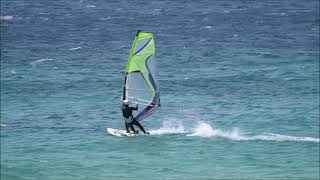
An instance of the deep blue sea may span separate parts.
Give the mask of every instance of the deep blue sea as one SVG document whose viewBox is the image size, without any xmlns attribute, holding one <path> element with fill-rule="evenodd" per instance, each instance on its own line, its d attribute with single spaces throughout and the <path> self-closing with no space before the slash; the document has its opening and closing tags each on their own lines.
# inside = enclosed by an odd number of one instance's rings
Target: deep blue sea
<svg viewBox="0 0 320 180">
<path fill-rule="evenodd" d="M 181 0 L 174 1 L 76 0 L 71 1 L 55 0 L 1 0 L 1 180 L 56 180 L 91 179 L 95 180 L 130 179 L 140 180 L 189 179 L 319 179 L 319 0 L 263 0 L 259 1 L 245 0 L 205 0 L 201 1 Z M 125 69 L 131 45 L 138 29 L 154 33 L 157 53 L 157 60 L 162 106 L 157 112 L 141 122 L 152 135 L 128 138 L 111 136 L 105 132 L 107 127 L 123 129 L 124 125 L 120 108 Z"/>
</svg>

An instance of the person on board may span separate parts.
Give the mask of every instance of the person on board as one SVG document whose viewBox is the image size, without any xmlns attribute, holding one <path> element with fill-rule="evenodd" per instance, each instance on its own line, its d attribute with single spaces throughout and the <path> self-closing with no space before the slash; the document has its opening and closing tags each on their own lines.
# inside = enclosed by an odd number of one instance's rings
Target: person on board
<svg viewBox="0 0 320 180">
<path fill-rule="evenodd" d="M 135 106 L 137 107 L 130 107 L 129 104 L 128 100 L 123 100 L 122 106 L 121 110 L 122 109 L 123 116 L 125 120 L 125 127 L 127 132 L 130 133 L 129 128 L 130 127 L 134 133 L 138 133 L 139 132 L 135 130 L 133 126 L 134 125 L 138 126 L 144 134 L 149 134 L 149 132 L 146 132 L 142 125 L 134 118 L 132 114 L 133 110 L 138 110 L 138 105 Z"/>
</svg>

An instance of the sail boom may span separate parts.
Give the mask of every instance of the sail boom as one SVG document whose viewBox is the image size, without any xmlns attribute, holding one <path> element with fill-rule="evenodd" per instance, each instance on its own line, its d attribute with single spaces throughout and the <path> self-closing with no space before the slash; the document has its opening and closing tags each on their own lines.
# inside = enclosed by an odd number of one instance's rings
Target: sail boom
<svg viewBox="0 0 320 180">
<path fill-rule="evenodd" d="M 141 89 L 127 88 L 125 89 L 128 90 L 133 90 L 138 91 L 151 92 L 150 90 Z"/>
<path fill-rule="evenodd" d="M 158 107 L 160 105 L 152 105 L 145 103 L 132 102 L 132 104 L 145 105 L 145 106 Z"/>
<path fill-rule="evenodd" d="M 131 99 L 139 101 L 142 101 L 148 103 L 152 103 L 150 101 L 138 98 L 132 97 L 129 96 L 128 99 L 130 100 Z"/>
</svg>

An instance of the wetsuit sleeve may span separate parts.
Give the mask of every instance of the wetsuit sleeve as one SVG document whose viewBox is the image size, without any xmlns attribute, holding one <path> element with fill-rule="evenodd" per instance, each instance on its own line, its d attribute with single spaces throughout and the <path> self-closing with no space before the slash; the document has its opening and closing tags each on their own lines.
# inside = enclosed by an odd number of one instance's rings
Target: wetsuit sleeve
<svg viewBox="0 0 320 180">
<path fill-rule="evenodd" d="M 138 105 L 135 106 L 137 107 L 131 107 L 132 110 L 138 110 Z"/>
</svg>

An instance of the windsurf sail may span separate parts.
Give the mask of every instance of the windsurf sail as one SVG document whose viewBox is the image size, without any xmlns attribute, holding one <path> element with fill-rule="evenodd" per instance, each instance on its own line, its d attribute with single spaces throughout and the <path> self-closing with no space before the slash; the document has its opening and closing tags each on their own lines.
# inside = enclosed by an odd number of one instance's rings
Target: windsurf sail
<svg viewBox="0 0 320 180">
<path fill-rule="evenodd" d="M 139 121 L 145 118 L 155 112 L 160 105 L 160 92 L 159 85 L 157 77 L 157 72 L 155 56 L 156 53 L 155 48 L 154 35 L 151 33 L 138 31 L 135 38 L 131 48 L 126 69 L 125 81 L 123 91 L 123 100 L 128 100 L 130 104 L 138 104 L 139 109 L 132 114 L 134 118 Z"/>
</svg>

